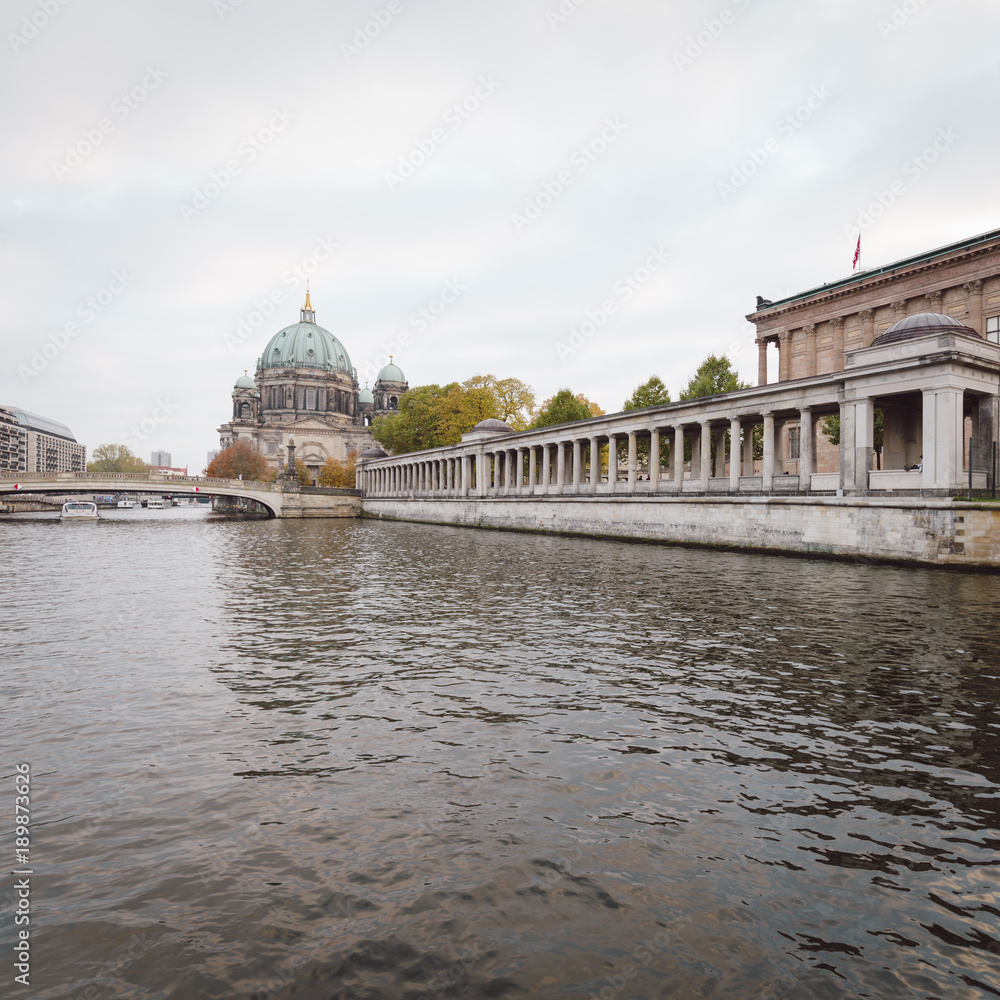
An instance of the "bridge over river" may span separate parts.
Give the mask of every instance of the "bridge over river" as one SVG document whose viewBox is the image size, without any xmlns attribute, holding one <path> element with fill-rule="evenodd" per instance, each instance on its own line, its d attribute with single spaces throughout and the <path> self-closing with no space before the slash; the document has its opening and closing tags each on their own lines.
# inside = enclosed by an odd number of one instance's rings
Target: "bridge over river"
<svg viewBox="0 0 1000 1000">
<path fill-rule="evenodd" d="M 46 473 L 0 472 L 0 497 L 20 493 L 58 495 L 102 495 L 128 493 L 169 494 L 173 496 L 202 496 L 252 500 L 260 504 L 271 517 L 355 517 L 360 515 L 360 490 L 300 487 L 296 482 L 280 481 L 273 483 L 203 477 L 175 477 L 156 473 L 138 474 Z"/>
</svg>

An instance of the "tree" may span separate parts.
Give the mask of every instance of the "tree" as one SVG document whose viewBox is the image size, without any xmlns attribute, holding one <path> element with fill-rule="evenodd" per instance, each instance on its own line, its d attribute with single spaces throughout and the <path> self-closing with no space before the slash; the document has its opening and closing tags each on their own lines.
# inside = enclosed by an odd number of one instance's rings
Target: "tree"
<svg viewBox="0 0 1000 1000">
<path fill-rule="evenodd" d="M 353 450 L 348 453 L 345 463 L 333 457 L 329 458 L 321 469 L 319 477 L 319 484 L 324 487 L 343 488 L 353 489 L 356 484 L 356 466 L 357 452 Z"/>
<path fill-rule="evenodd" d="M 634 391 L 631 397 L 625 401 L 622 408 L 623 412 L 664 404 L 671 403 L 670 393 L 662 381 L 658 376 L 653 375 L 646 382 L 639 385 Z"/>
<path fill-rule="evenodd" d="M 551 398 L 545 400 L 530 425 L 531 429 L 539 428 L 577 421 L 603 414 L 602 410 L 581 394 L 574 394 L 569 388 L 563 388 Z"/>
<path fill-rule="evenodd" d="M 220 452 L 207 468 L 206 475 L 210 477 L 230 479 L 240 478 L 251 481 L 263 481 L 268 477 L 269 469 L 266 459 L 250 441 L 238 440 L 229 447 Z"/>
<path fill-rule="evenodd" d="M 728 357 L 709 355 L 696 371 L 694 375 L 680 394 L 680 402 L 705 396 L 751 388 L 750 383 L 741 382 Z"/>
<path fill-rule="evenodd" d="M 373 436 L 388 451 L 397 454 L 437 447 L 460 440 L 460 436 L 453 441 L 443 440 L 442 425 L 445 412 L 444 399 L 460 388 L 456 382 L 443 387 L 436 384 L 414 387 L 400 397 L 398 410 L 390 415 L 375 418 L 372 429 Z"/>
<path fill-rule="evenodd" d="M 88 473 L 107 474 L 140 474 L 149 472 L 150 466 L 132 453 L 126 446 L 114 443 L 99 445 L 94 450 L 92 456 L 93 460 L 87 463 L 87 469 Z"/>
</svg>

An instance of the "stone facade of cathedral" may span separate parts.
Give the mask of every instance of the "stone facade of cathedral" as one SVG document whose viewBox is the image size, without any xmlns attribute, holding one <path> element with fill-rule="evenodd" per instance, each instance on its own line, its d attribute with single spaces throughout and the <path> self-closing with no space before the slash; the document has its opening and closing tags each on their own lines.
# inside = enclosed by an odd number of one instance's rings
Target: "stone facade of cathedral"
<svg viewBox="0 0 1000 1000">
<path fill-rule="evenodd" d="M 296 459 L 303 461 L 316 483 L 321 469 L 329 457 L 345 462 L 353 451 L 358 455 L 375 444 L 369 428 L 375 417 L 393 412 L 408 387 L 404 373 L 392 362 L 380 371 L 373 389 L 359 389 L 357 377 L 345 347 L 331 332 L 318 325 L 308 291 L 299 322 L 283 328 L 271 338 L 257 362 L 254 378 L 245 374 L 237 380 L 232 393 L 232 420 L 218 428 L 222 449 L 242 439 L 254 444 L 275 471 L 284 466 L 289 442 L 294 442 Z"/>
</svg>

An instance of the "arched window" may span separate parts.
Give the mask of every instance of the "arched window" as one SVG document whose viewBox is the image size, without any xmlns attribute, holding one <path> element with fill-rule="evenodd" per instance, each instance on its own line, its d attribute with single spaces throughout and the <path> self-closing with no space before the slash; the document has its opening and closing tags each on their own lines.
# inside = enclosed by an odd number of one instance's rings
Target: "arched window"
<svg viewBox="0 0 1000 1000">
<path fill-rule="evenodd" d="M 392 411 L 398 409 L 398 401 L 397 397 L 393 396 L 389 398 L 389 407 Z"/>
<path fill-rule="evenodd" d="M 364 416 L 364 426 L 371 426 L 372 422 L 371 414 L 366 413 Z"/>
<path fill-rule="evenodd" d="M 250 419 L 252 411 L 249 403 L 243 402 L 240 408 L 240 413 L 241 419 Z"/>
</svg>

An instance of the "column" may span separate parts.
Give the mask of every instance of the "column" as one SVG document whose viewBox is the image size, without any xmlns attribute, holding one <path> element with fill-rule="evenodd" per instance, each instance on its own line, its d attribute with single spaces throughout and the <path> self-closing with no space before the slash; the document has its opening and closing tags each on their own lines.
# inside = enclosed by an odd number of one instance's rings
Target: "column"
<svg viewBox="0 0 1000 1000">
<path fill-rule="evenodd" d="M 791 361 L 791 345 L 792 337 L 790 331 L 782 331 L 779 335 L 779 370 L 778 381 L 784 381 L 790 379 Z"/>
<path fill-rule="evenodd" d="M 758 348 L 758 386 L 763 386 L 768 384 L 767 379 L 768 375 L 767 370 L 767 358 L 768 340 L 765 338 L 756 340 Z"/>
<path fill-rule="evenodd" d="M 754 425 L 749 425 L 744 428 L 743 455 L 743 467 L 742 474 L 746 476 L 754 476 Z"/>
<path fill-rule="evenodd" d="M 726 431 L 724 426 L 718 428 L 716 437 L 715 464 L 714 475 L 719 478 L 724 477 L 725 473 L 726 451 Z"/>
<path fill-rule="evenodd" d="M 986 333 L 983 322 L 983 299 L 982 292 L 983 282 L 978 280 L 963 284 L 963 289 L 968 296 L 968 317 L 965 323 L 985 338 Z"/>
<path fill-rule="evenodd" d="M 864 347 L 869 346 L 874 338 L 874 309 L 865 309 L 860 312 L 859 315 L 863 323 L 863 332 L 862 343 Z"/>
<path fill-rule="evenodd" d="M 874 407 L 872 398 L 861 398 L 856 401 L 855 406 L 855 487 L 860 490 L 868 490 L 868 472 L 872 469 L 873 451 L 873 427 Z"/>
<path fill-rule="evenodd" d="M 524 461 L 525 449 L 521 447 L 516 449 L 515 470 L 515 494 L 522 494 L 524 487 Z"/>
<path fill-rule="evenodd" d="M 542 468 L 541 481 L 542 493 L 548 493 L 551 476 L 551 467 L 550 446 L 546 444 L 542 446 Z"/>
<path fill-rule="evenodd" d="M 617 436 L 613 434 L 609 434 L 608 482 L 612 492 L 615 490 L 617 481 L 618 471 L 617 441 Z"/>
<path fill-rule="evenodd" d="M 468 489 L 469 479 L 469 462 L 470 460 L 468 455 L 462 455 L 459 460 L 460 464 L 460 492 L 463 497 Z"/>
<path fill-rule="evenodd" d="M 730 492 L 738 492 L 740 476 L 740 450 L 741 420 L 737 417 L 730 419 Z"/>
<path fill-rule="evenodd" d="M 563 492 L 563 488 L 566 480 L 566 452 L 565 443 L 560 441 L 556 446 L 557 450 L 556 463 L 556 481 L 557 487 L 556 492 Z"/>
<path fill-rule="evenodd" d="M 482 449 L 476 456 L 476 470 L 477 492 L 480 497 L 485 497 L 487 492 L 487 482 L 489 474 L 489 459 Z"/>
<path fill-rule="evenodd" d="M 839 405 L 840 415 L 840 483 L 842 491 L 853 491 L 855 487 L 855 407 L 852 401 L 841 401 Z"/>
<path fill-rule="evenodd" d="M 684 429 L 682 425 L 677 425 L 674 430 L 674 443 L 671 454 L 671 460 L 673 465 L 674 483 L 678 490 L 682 489 L 682 485 L 684 470 Z"/>
<path fill-rule="evenodd" d="M 951 388 L 923 389 L 923 471 L 922 488 L 927 489 L 950 490 L 963 482 L 964 430 L 963 407 L 963 391 Z"/>
<path fill-rule="evenodd" d="M 519 482 L 519 468 L 517 461 L 519 453 L 517 449 L 508 449 L 507 454 L 507 477 L 508 493 L 514 494 L 518 492 Z"/>
<path fill-rule="evenodd" d="M 537 484 L 537 460 L 536 447 L 532 445 L 529 449 L 528 489 L 529 493 L 533 493 Z"/>
<path fill-rule="evenodd" d="M 762 477 L 762 491 L 766 492 L 772 490 L 775 471 L 775 422 L 773 412 L 768 411 L 763 414 L 763 454 Z"/>
<path fill-rule="evenodd" d="M 651 483 L 651 487 L 654 492 L 658 489 L 658 485 L 660 473 L 660 434 L 659 429 L 654 427 L 650 429 L 650 437 L 649 470 Z"/>
<path fill-rule="evenodd" d="M 630 492 L 634 492 L 637 479 L 637 436 L 635 431 L 628 431 L 628 488 Z"/>
<path fill-rule="evenodd" d="M 597 488 L 600 481 L 601 465 L 599 438 L 593 435 L 590 439 L 590 484 L 593 492 L 597 493 Z"/>
<path fill-rule="evenodd" d="M 816 327 L 813 323 L 803 327 L 803 332 L 806 338 L 806 366 L 805 377 L 811 377 L 817 375 L 817 338 Z"/>
<path fill-rule="evenodd" d="M 578 491 L 582 481 L 582 439 L 576 438 L 572 442 L 573 447 L 572 460 L 572 483 L 574 487 L 574 493 Z"/>
<path fill-rule="evenodd" d="M 836 317 L 830 321 L 833 341 L 832 348 L 832 371 L 842 371 L 844 368 L 844 317 Z"/>
<path fill-rule="evenodd" d="M 807 490 L 811 489 L 811 476 L 815 468 L 815 444 L 813 414 L 810 407 L 802 407 L 800 411 L 799 444 L 799 490 Z"/>
<path fill-rule="evenodd" d="M 709 480 L 711 471 L 712 442 L 711 437 L 712 433 L 710 421 L 702 421 L 700 430 L 701 446 L 701 461 L 700 470 L 701 490 L 707 493 L 709 489 Z"/>
</svg>

